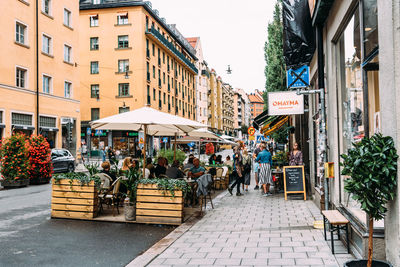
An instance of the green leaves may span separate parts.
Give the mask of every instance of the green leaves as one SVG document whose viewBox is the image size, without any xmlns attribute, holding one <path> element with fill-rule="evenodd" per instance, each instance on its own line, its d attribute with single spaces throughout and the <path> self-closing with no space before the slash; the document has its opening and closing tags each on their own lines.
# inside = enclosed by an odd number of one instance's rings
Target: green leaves
<svg viewBox="0 0 400 267">
<path fill-rule="evenodd" d="M 184 197 L 191 191 L 191 187 L 189 185 L 185 180 L 179 179 L 159 178 L 155 178 L 157 179 L 141 179 L 138 183 L 145 184 L 157 184 L 158 189 L 162 190 L 165 192 L 170 192 L 173 198 L 174 196 L 175 198 L 175 190 L 181 190 L 183 193 Z"/>
<path fill-rule="evenodd" d="M 345 190 L 353 194 L 353 198 L 360 202 L 362 209 L 371 217 L 377 220 L 383 219 L 387 210 L 386 206 L 387 202 L 394 199 L 397 185 L 397 163 L 398 155 L 392 138 L 388 136 L 385 137 L 380 134 L 376 134 L 370 138 L 364 138 L 361 142 L 353 144 L 353 148 L 349 149 L 347 154 L 340 155 L 343 161 L 340 165 L 343 167 L 341 174 L 351 176 L 351 179 L 345 180 Z"/>
</svg>

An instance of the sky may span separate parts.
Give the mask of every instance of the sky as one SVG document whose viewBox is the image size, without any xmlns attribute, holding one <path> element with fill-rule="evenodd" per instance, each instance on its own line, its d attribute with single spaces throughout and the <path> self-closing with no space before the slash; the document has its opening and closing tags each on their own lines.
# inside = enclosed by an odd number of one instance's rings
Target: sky
<svg viewBox="0 0 400 267">
<path fill-rule="evenodd" d="M 200 37 L 205 61 L 207 62 L 209 67 L 215 69 L 218 75 L 222 77 L 223 81 L 228 83 L 235 88 L 241 88 L 249 93 L 257 89 L 265 90 L 265 78 L 264 71 L 265 67 L 264 46 L 267 39 L 267 28 L 268 22 L 272 22 L 275 0 L 249 0 L 245 1 L 239 0 L 151 0 L 153 9 L 158 9 L 160 13 L 160 17 L 165 17 L 168 24 L 176 24 L 179 31 L 186 37 Z M 227 74 L 226 70 L 229 64 L 232 70 L 232 74 Z"/>
</svg>

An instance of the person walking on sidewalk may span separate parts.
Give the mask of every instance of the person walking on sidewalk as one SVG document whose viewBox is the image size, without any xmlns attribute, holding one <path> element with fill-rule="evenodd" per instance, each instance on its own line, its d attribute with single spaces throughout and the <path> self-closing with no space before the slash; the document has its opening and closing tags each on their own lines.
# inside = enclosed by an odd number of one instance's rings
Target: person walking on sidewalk
<svg viewBox="0 0 400 267">
<path fill-rule="evenodd" d="M 237 188 L 236 196 L 242 196 L 242 194 L 240 192 L 240 184 L 243 183 L 243 159 L 241 153 L 241 144 L 234 149 L 235 152 L 233 158 L 234 158 L 233 165 L 233 174 L 236 178 L 235 182 L 230 186 L 228 188 L 229 193 L 232 195 L 232 190 L 236 184 Z"/>
<path fill-rule="evenodd" d="M 255 149 L 253 153 L 254 165 L 254 170 L 256 186 L 255 186 L 254 190 L 258 190 L 259 188 L 259 163 L 255 161 L 255 160 L 260 152 L 261 152 L 260 145 L 261 144 L 257 144 Z"/>
<path fill-rule="evenodd" d="M 243 172 L 244 180 L 243 189 L 244 191 L 248 191 L 248 186 L 250 185 L 251 167 L 252 161 L 250 155 L 248 155 L 248 153 L 247 149 L 244 149 L 243 152 Z"/>
<path fill-rule="evenodd" d="M 272 157 L 270 153 L 266 148 L 266 145 L 262 144 L 261 146 L 261 150 L 262 150 L 258 155 L 255 161 L 260 163 L 259 172 L 259 183 L 262 184 L 264 194 L 262 195 L 264 196 L 268 196 L 272 194 L 269 191 L 270 186 L 272 182 L 271 165 L 272 167 Z"/>
</svg>

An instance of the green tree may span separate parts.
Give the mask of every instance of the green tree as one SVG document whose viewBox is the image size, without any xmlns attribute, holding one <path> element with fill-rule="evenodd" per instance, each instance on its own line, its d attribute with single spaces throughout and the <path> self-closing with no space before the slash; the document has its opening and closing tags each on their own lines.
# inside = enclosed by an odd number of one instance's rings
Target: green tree
<svg viewBox="0 0 400 267">
<path fill-rule="evenodd" d="M 265 55 L 266 65 L 265 70 L 266 82 L 265 91 L 263 95 L 265 105 L 263 106 L 266 110 L 268 107 L 268 92 L 282 91 L 286 90 L 286 71 L 283 54 L 283 32 L 282 13 L 281 2 L 282 1 L 278 0 L 275 5 L 273 16 L 273 21 L 268 24 L 268 38 L 265 44 Z"/>
</svg>

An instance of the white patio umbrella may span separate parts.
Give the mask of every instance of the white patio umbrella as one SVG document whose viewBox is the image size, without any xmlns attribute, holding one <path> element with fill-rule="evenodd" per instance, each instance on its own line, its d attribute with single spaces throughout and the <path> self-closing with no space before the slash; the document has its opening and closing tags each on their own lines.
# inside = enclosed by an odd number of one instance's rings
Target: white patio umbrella
<svg viewBox="0 0 400 267">
<path fill-rule="evenodd" d="M 233 139 L 231 140 L 236 139 L 234 137 L 226 135 L 222 135 L 221 138 L 226 139 Z"/>
<path fill-rule="evenodd" d="M 162 112 L 149 107 L 143 107 L 138 109 L 97 120 L 90 123 L 92 129 L 105 130 L 119 130 L 144 131 L 144 150 L 146 153 L 146 141 L 147 135 L 168 136 L 175 136 L 175 140 L 177 135 L 185 135 L 197 129 L 206 128 L 207 126 L 198 122 Z M 143 174 L 145 170 L 145 162 L 146 154 L 144 154 Z M 175 151 L 174 153 L 174 159 L 175 157 Z M 175 148 L 176 150 L 176 143 Z"/>
</svg>

